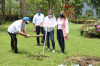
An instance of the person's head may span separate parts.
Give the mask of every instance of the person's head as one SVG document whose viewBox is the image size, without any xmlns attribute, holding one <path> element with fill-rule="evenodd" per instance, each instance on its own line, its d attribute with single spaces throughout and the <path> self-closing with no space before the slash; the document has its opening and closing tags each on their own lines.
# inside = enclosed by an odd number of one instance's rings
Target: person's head
<svg viewBox="0 0 100 66">
<path fill-rule="evenodd" d="M 62 11 L 60 13 L 60 18 L 62 18 L 66 19 L 65 13 L 66 12 Z"/>
<path fill-rule="evenodd" d="M 53 11 L 51 10 L 49 10 L 48 15 L 49 18 L 53 17 Z"/>
<path fill-rule="evenodd" d="M 28 24 L 29 22 L 29 18 L 28 17 L 24 17 L 22 23 L 24 25 Z"/>
<path fill-rule="evenodd" d="M 37 14 L 40 15 L 41 13 L 41 9 L 39 7 L 37 10 Z"/>
</svg>

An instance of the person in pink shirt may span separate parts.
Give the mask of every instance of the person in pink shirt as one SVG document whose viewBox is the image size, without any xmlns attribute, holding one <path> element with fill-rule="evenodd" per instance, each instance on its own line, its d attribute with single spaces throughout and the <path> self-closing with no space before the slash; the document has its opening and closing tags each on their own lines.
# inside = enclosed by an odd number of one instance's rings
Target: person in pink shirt
<svg viewBox="0 0 100 66">
<path fill-rule="evenodd" d="M 69 29 L 68 24 L 68 20 L 65 15 L 64 11 L 62 11 L 60 12 L 60 16 L 57 20 L 57 27 L 56 25 L 57 29 L 57 36 L 58 42 L 60 46 L 61 50 L 61 54 L 65 53 L 64 52 L 65 46 L 65 42 L 63 41 L 65 41 L 69 38 L 68 35 Z"/>
</svg>

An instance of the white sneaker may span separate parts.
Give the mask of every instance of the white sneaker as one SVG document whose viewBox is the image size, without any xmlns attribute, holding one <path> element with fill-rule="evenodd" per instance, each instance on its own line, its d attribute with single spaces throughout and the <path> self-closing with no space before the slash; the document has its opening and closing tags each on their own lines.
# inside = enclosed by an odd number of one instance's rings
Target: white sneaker
<svg viewBox="0 0 100 66">
<path fill-rule="evenodd" d="M 51 49 L 46 50 L 49 51 Z"/>
<path fill-rule="evenodd" d="M 63 54 L 65 53 L 60 53 Z"/>
<path fill-rule="evenodd" d="M 51 51 L 54 53 L 55 51 L 56 50 Z"/>
</svg>

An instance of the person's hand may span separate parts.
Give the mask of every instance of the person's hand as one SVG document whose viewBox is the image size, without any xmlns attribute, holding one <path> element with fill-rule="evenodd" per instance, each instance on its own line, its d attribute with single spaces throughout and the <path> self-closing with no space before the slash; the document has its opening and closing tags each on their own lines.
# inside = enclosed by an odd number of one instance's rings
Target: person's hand
<svg viewBox="0 0 100 66">
<path fill-rule="evenodd" d="M 41 22 L 40 25 L 40 27 L 43 27 L 43 22 Z"/>
<path fill-rule="evenodd" d="M 31 36 L 27 34 L 25 37 L 28 38 Z"/>
<path fill-rule="evenodd" d="M 34 32 L 36 32 L 36 29 L 34 29 Z"/>
<path fill-rule="evenodd" d="M 67 33 L 65 36 L 65 39 L 68 35 Z"/>
</svg>

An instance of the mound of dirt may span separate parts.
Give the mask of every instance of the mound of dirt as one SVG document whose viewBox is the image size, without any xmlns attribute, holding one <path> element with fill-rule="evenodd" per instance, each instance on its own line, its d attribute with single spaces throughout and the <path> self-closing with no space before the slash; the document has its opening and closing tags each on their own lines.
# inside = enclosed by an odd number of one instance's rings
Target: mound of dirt
<svg viewBox="0 0 100 66">
<path fill-rule="evenodd" d="M 79 66 L 89 66 L 91 64 L 93 66 L 100 66 L 100 57 L 78 57 L 74 56 L 76 57 L 71 57 L 64 59 L 68 61 L 67 62 L 68 66 L 70 66 L 71 62 L 73 62 L 75 64 L 79 64 Z M 61 61 L 61 62 L 65 62 L 63 61 L 65 60 Z"/>
</svg>

